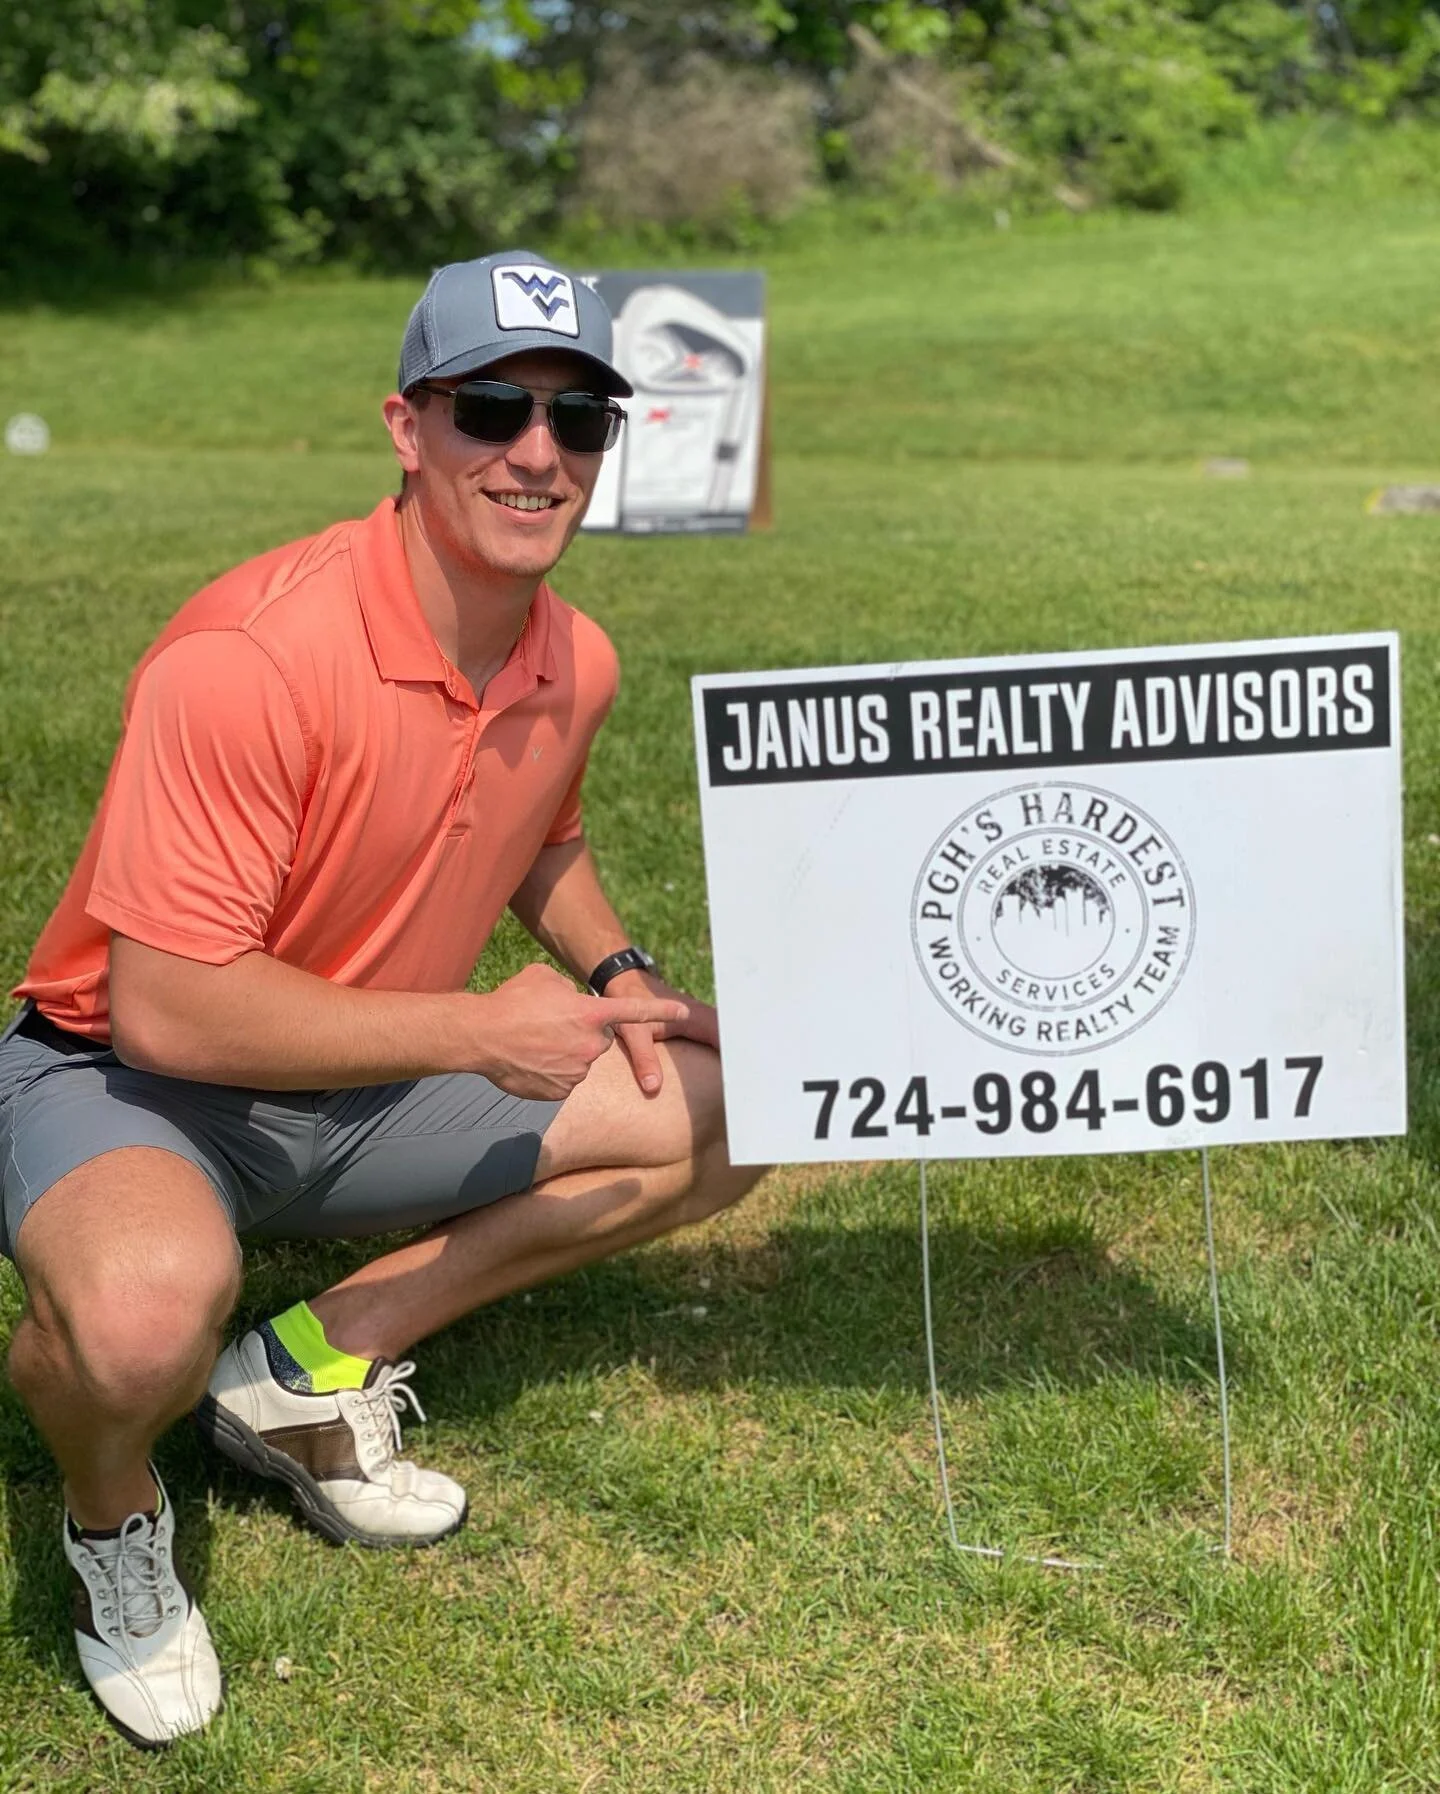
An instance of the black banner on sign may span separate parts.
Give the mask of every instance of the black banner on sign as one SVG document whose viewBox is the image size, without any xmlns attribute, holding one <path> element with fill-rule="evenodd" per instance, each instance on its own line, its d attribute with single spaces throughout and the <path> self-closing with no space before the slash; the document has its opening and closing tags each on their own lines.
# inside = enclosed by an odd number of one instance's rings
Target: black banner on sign
<svg viewBox="0 0 1440 1794">
<path fill-rule="evenodd" d="M 1383 646 L 970 672 L 867 676 L 707 688 L 702 695 L 711 786 L 899 776 L 981 769 L 1039 768 L 1389 747 L 1391 735 L 1390 653 Z"/>
</svg>

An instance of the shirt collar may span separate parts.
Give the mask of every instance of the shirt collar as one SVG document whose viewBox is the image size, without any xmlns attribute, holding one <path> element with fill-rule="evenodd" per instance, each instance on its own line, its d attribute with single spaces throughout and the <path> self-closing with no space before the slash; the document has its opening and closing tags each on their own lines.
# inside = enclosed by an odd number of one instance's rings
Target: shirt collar
<svg viewBox="0 0 1440 1794">
<path fill-rule="evenodd" d="M 522 633 L 520 646 L 525 646 L 528 637 L 527 663 L 537 678 L 552 682 L 558 677 L 558 667 L 554 648 L 552 622 L 557 600 L 547 583 L 542 583 L 538 589 L 527 617 L 527 628 Z"/>
<path fill-rule="evenodd" d="M 453 674 L 423 614 L 413 586 L 400 535 L 396 501 L 388 496 L 354 529 L 350 548 L 360 606 L 377 671 L 386 681 L 424 681 L 452 685 Z M 517 674 L 529 690 L 540 680 L 553 681 L 558 675 L 551 620 L 557 600 L 544 582 L 535 594 L 524 627 L 496 680 Z"/>
</svg>

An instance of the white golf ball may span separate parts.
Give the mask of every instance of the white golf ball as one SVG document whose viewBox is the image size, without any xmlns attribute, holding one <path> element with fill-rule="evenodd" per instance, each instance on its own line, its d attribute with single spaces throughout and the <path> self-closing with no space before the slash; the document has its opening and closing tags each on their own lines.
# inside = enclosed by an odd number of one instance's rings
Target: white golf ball
<svg viewBox="0 0 1440 1794">
<path fill-rule="evenodd" d="M 12 416 L 6 423 L 4 434 L 5 446 L 12 455 L 42 455 L 48 450 L 51 440 L 50 430 L 44 419 L 34 413 L 20 413 Z"/>
</svg>

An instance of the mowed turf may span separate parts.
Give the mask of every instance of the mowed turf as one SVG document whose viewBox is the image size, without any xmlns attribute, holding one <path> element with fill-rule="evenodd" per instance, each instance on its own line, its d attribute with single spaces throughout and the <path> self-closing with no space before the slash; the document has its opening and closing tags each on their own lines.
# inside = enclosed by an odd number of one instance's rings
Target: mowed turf
<svg viewBox="0 0 1440 1794">
<path fill-rule="evenodd" d="M 70 1644 L 54 1471 L 11 1395 L 0 1395 L 0 1787 L 53 1789 L 498 1790 L 540 1794 L 754 1794 L 770 1790 L 1421 1790 L 1440 1786 L 1440 1553 L 1431 1492 L 1440 1455 L 1440 1027 L 1440 712 L 1434 587 L 1440 520 L 1369 518 L 1363 500 L 1382 481 L 1440 473 L 1440 349 L 1429 318 L 1440 275 L 1440 204 L 1411 198 L 1358 209 L 1052 225 L 798 247 L 771 261 L 778 528 L 745 541 L 582 541 L 556 583 L 612 631 L 626 674 L 587 786 L 590 834 L 622 912 L 679 981 L 710 989 L 687 677 L 700 670 L 1398 627 L 1404 634 L 1413 1129 L 1407 1142 L 1237 1149 L 1214 1155 L 1235 1421 L 1236 1561 L 1215 1557 L 1220 1470 L 1197 1161 L 1190 1155 L 937 1166 L 932 1178 L 938 1347 L 962 1537 L 1103 1558 L 1080 1578 L 956 1558 L 944 1540 L 926 1395 L 913 1170 L 780 1170 L 731 1218 L 480 1314 L 419 1349 L 417 1382 L 433 1420 L 408 1442 L 471 1489 L 471 1525 L 439 1550 L 407 1557 L 328 1548 L 265 1489 L 207 1460 L 183 1427 L 160 1446 L 188 1560 L 229 1678 L 229 1708 L 208 1735 L 144 1762 L 107 1732 L 86 1698 Z M 376 421 L 412 287 L 319 279 L 162 307 L 7 315 L 0 330 L 0 412 L 40 410 L 57 433 L 49 457 L 0 465 L 0 972 L 12 983 L 72 861 L 110 757 L 124 675 L 157 626 L 194 587 L 247 554 L 367 508 L 393 484 Z M 274 1247 L 252 1255 L 242 1314 L 271 1312 L 359 1261 L 359 1248 Z M 524 962 L 524 937 L 506 926 L 479 973 L 493 980 Z M 1251 455 L 1250 481 L 1206 482 L 1196 464 L 1206 454 Z M 10 1270 L 0 1275 L 5 1328 L 21 1300 Z"/>
</svg>

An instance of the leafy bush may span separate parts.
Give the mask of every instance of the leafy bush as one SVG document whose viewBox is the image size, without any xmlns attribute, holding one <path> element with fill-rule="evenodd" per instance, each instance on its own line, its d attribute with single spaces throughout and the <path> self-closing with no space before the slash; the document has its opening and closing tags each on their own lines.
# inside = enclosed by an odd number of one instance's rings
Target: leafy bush
<svg viewBox="0 0 1440 1794">
<path fill-rule="evenodd" d="M 1370 122 L 1388 121 L 1415 104 L 1433 103 L 1440 95 L 1440 21 L 1429 11 L 1419 18 L 1400 52 L 1390 57 L 1345 58 L 1328 81 L 1320 83 L 1320 97 L 1338 108 Z"/>
<path fill-rule="evenodd" d="M 1041 153 L 1059 158 L 1088 184 L 1121 203 L 1151 208 L 1173 207 L 1184 195 L 1187 164 L 1208 138 L 1242 130 L 1254 116 L 1254 103 L 1231 85 L 1210 54 L 1205 32 L 1198 23 L 1149 0 L 1045 0 L 1015 9 L 996 32 L 991 53 L 995 89 L 1015 135 Z"/>
<path fill-rule="evenodd" d="M 897 194 L 942 190 L 953 186 L 975 164 L 962 120 L 970 105 L 968 73 L 915 57 L 886 66 L 864 63 L 839 86 L 833 108 L 836 130 L 841 134 L 832 151 L 833 159 L 863 188 Z"/>
<path fill-rule="evenodd" d="M 181 26 L 170 7 L 141 0 L 54 0 L 31 11 L 18 4 L 0 15 L 0 152 L 42 166 L 50 160 L 56 139 L 87 145 L 93 153 L 156 161 L 191 161 L 255 109 L 236 84 L 246 60 L 236 45 L 211 25 Z"/>
<path fill-rule="evenodd" d="M 1238 91 L 1251 95 L 1265 114 L 1295 110 L 1312 100 L 1325 63 L 1303 11 L 1270 0 L 1225 0 L 1205 23 L 1205 39 L 1216 67 Z"/>
<path fill-rule="evenodd" d="M 740 232 L 751 222 L 774 223 L 794 213 L 814 189 L 818 169 L 814 109 L 808 86 L 757 67 L 727 65 L 712 55 L 696 53 L 681 58 L 662 80 L 654 77 L 646 64 L 631 56 L 613 56 L 602 70 L 585 107 L 579 133 L 579 166 L 572 204 L 577 212 L 602 227 L 623 229 L 639 224 L 720 237 Z"/>
<path fill-rule="evenodd" d="M 14 0 L 11 0 L 0 0 L 0 269 L 63 287 L 124 262 L 174 269 L 223 257 L 254 264 L 334 259 L 415 267 L 554 228 L 561 218 L 690 240 L 749 241 L 802 206 L 823 172 L 889 218 L 916 217 L 956 186 L 1001 205 L 1106 200 L 1155 208 L 1181 203 L 1201 151 L 1260 120 L 1302 116 L 1399 123 L 1440 113 L 1440 0 Z"/>
<path fill-rule="evenodd" d="M 551 179 L 544 155 L 526 142 L 530 119 L 507 101 L 496 61 L 448 33 L 421 32 L 392 9 L 376 6 L 311 47 L 288 44 L 253 69 L 248 86 L 260 102 L 255 119 L 238 131 L 250 191 L 265 191 L 264 231 L 272 248 L 291 258 L 338 254 L 353 262 L 414 266 L 482 252 L 502 240 L 518 238 L 551 204 Z"/>
<path fill-rule="evenodd" d="M 114 258 L 254 257 L 284 262 L 340 255 L 352 261 L 420 265 L 513 239 L 553 207 L 554 139 L 537 128 L 551 106 L 569 99 L 562 81 L 525 77 L 473 38 L 477 7 L 466 0 L 49 0 L 0 6 L 0 233 L 10 266 L 38 268 Z"/>
</svg>

